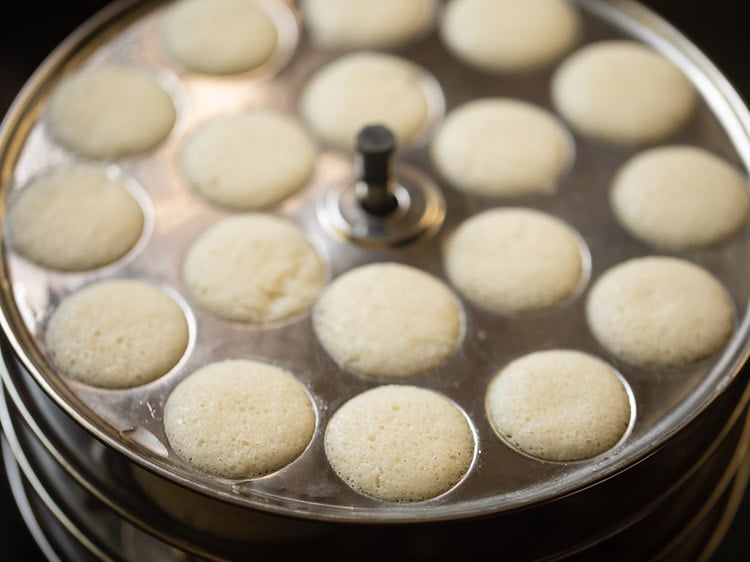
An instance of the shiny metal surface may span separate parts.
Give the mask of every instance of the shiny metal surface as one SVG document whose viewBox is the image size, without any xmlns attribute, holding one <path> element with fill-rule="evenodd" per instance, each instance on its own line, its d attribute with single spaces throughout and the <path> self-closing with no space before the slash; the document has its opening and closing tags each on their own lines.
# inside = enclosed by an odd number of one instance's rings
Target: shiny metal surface
<svg viewBox="0 0 750 562">
<path fill-rule="evenodd" d="M 134 477 L 137 465 L 92 437 L 49 399 L 6 347 L 0 363 L 6 408 L 13 411 L 14 431 L 27 442 L 37 442 L 54 463 L 90 495 L 135 527 L 183 551 L 206 558 L 243 560 L 247 552 L 261 552 L 268 560 L 285 560 L 305 552 L 320 552 L 333 559 L 345 560 L 364 548 L 374 560 L 419 536 L 430 536 L 429 542 L 449 557 L 474 552 L 479 555 L 486 541 L 502 541 L 507 555 L 517 562 L 563 558 L 600 547 L 622 531 L 634 526 L 677 495 L 688 493 L 694 495 L 707 494 L 713 486 L 711 467 L 726 464 L 739 439 L 750 398 L 748 371 L 695 420 L 654 454 L 612 478 L 593 487 L 533 508 L 451 526 L 413 525 L 375 528 L 367 525 L 322 524 L 316 529 L 301 529 L 298 520 L 257 519 L 252 510 L 232 514 L 229 504 L 207 505 L 208 498 L 196 504 L 194 498 L 181 498 L 175 489 L 173 496 L 177 502 L 187 502 L 232 521 L 232 527 L 249 530 L 230 534 L 212 529 L 197 529 L 173 513 L 160 510 Z M 283 528 L 284 544 L 260 538 L 266 528 L 272 540 Z M 648 536 L 653 532 L 648 526 L 644 532 Z M 695 476 L 709 472 L 708 478 Z"/>
<path fill-rule="evenodd" d="M 120 560 L 129 560 L 147 562 L 185 562 L 189 560 L 185 553 L 179 552 L 147 535 L 138 531 L 88 494 L 66 475 L 45 453 L 38 443 L 26 441 L 23 446 L 9 417 L 11 413 L 6 410 L 3 422 L 5 463 L 19 504 L 24 504 L 35 511 L 40 543 L 45 544 L 45 555 L 50 556 L 50 562 L 65 560 L 73 562 L 114 562 Z"/>
<path fill-rule="evenodd" d="M 727 531 L 727 522 L 732 520 L 736 513 L 742 497 L 750 480 L 750 456 L 745 452 L 745 457 L 739 466 L 732 480 L 725 486 L 721 481 L 702 508 L 698 510 L 694 517 L 668 545 L 654 558 L 654 562 L 680 562 L 693 559 L 697 562 L 705 562 L 713 556 L 718 545 Z"/>
<path fill-rule="evenodd" d="M 25 525 L 31 534 L 37 546 L 47 561 L 51 562 L 62 562 L 57 549 L 52 545 L 45 530 L 45 525 L 42 521 L 44 515 L 33 505 L 20 470 L 4 435 L 0 446 L 3 456 L 5 472 L 14 501 L 18 508 Z"/>
<path fill-rule="evenodd" d="M 24 515 L 25 522 L 32 531 L 35 540 L 46 558 L 51 562 L 73 561 L 90 562 L 107 560 L 96 555 L 75 537 L 84 537 L 80 530 L 72 526 L 66 528 L 59 518 L 66 518 L 46 490 L 42 489 L 38 480 L 26 464 L 26 472 L 20 467 L 23 460 L 17 458 L 7 438 L 4 434 L 2 441 L 2 449 L 5 471 L 16 503 Z"/>
<path fill-rule="evenodd" d="M 750 480 L 750 458 L 746 458 L 742 465 L 738 471 L 735 481 L 732 485 L 730 496 L 723 511 L 716 521 L 708 538 L 698 542 L 703 547 L 696 559 L 699 562 L 706 562 L 713 559 L 722 542 L 729 532 L 733 521 L 734 521 L 741 506 Z M 692 536 L 688 541 L 693 540 Z M 678 560 L 674 555 L 673 559 Z M 707 525 L 704 521 L 703 525 Z"/>
<path fill-rule="evenodd" d="M 44 527 L 48 534 L 57 522 L 78 541 L 80 547 L 100 560 L 152 561 L 245 560 L 285 560 L 311 553 L 324 554 L 331 560 L 348 560 L 355 556 L 363 560 L 378 560 L 408 543 L 401 541 L 382 544 L 374 549 L 356 531 L 352 536 L 337 534 L 332 544 L 316 541 L 308 545 L 301 543 L 295 547 L 288 544 L 268 550 L 250 546 L 229 556 L 219 551 L 206 552 L 196 557 L 134 526 L 92 495 L 68 475 L 28 428 L 12 403 L 3 402 L 0 411 L 4 433 L 7 437 L 10 451 L 6 464 L 19 464 L 34 493 L 55 518 Z M 657 501 L 655 506 L 610 532 L 604 540 L 572 553 L 553 553 L 537 560 L 647 560 L 655 562 L 692 559 L 711 548 L 703 540 L 718 532 L 722 515 L 732 509 L 732 498 L 747 485 L 748 447 L 750 443 L 750 419 L 745 414 L 722 439 L 709 458 L 685 479 Z M 472 526 L 462 527 L 448 525 L 452 540 L 464 541 L 463 533 L 473 533 Z M 484 549 L 490 537 L 484 537 L 464 552 L 474 554 Z M 532 531 L 537 539 L 548 536 L 538 527 Z M 65 560 L 82 560 L 79 555 Z M 611 496 L 610 502 L 622 499 Z M 363 545 L 368 545 L 365 553 L 361 551 Z M 482 535 L 470 535 L 476 539 Z"/>
<path fill-rule="evenodd" d="M 28 263 L 3 244 L 1 305 L 3 330 L 20 360 L 44 391 L 80 425 L 112 449 L 167 479 L 217 499 L 263 511 L 337 522 L 417 522 L 453 520 L 508 512 L 571 494 L 623 471 L 657 451 L 731 386 L 748 355 L 750 319 L 746 310 L 750 289 L 750 230 L 746 227 L 737 237 L 715 249 L 682 254 L 717 274 L 735 300 L 739 321 L 734 338 L 721 354 L 688 369 L 648 370 L 616 362 L 592 340 L 582 312 L 586 286 L 574 300 L 548 313 L 519 318 L 496 317 L 464 304 L 466 335 L 460 350 L 447 364 L 410 382 L 442 391 L 466 410 L 479 438 L 479 455 L 469 475 L 457 488 L 435 500 L 409 505 L 386 504 L 360 496 L 341 483 L 329 467 L 322 450 L 322 435 L 329 416 L 349 397 L 379 383 L 341 371 L 316 343 L 308 315 L 275 325 L 252 327 L 219 322 L 191 304 L 180 279 L 181 260 L 190 244 L 203 229 L 230 213 L 208 206 L 191 193 L 174 162 L 182 143 L 195 125 L 209 116 L 262 106 L 296 113 L 298 93 L 309 75 L 339 53 L 318 51 L 304 34 L 291 29 L 288 36 L 290 60 L 268 73 L 221 80 L 186 74 L 171 65 L 158 48 L 156 38 L 163 2 L 130 1 L 113 5 L 62 45 L 30 81 L 5 121 L 0 138 L 0 173 L 6 202 L 37 173 L 74 162 L 76 157 L 50 142 L 39 119 L 49 93 L 65 75 L 81 65 L 118 61 L 141 63 L 157 71 L 178 103 L 178 126 L 165 144 L 152 154 L 112 164 L 139 183 L 150 214 L 148 235 L 135 251 L 113 266 L 88 274 L 55 274 Z M 212 360 L 238 356 L 265 359 L 297 373 L 315 398 L 319 422 L 312 444 L 300 458 L 274 475 L 249 481 L 228 481 L 198 472 L 171 453 L 161 423 L 161 410 L 170 389 L 196 367 Z M 563 464 L 535 461 L 512 450 L 495 437 L 484 414 L 484 390 L 495 371 L 517 355 L 554 345 L 590 351 L 612 362 L 629 384 L 637 407 L 631 430 L 616 448 L 590 461 Z M 43 342 L 45 323 L 53 307 L 66 295 L 92 280 L 120 276 L 149 278 L 164 284 L 181 297 L 191 323 L 192 341 L 187 355 L 173 371 L 154 383 L 128 391 L 107 391 L 89 388 L 57 374 L 46 359 Z M 643 8 L 628 1 L 579 0 L 586 31 L 584 41 L 625 36 L 648 42 L 679 65 L 695 83 L 704 100 L 696 118 L 674 141 L 705 146 L 746 170 L 750 161 L 749 118 L 743 104 L 715 68 L 677 32 Z M 439 183 L 447 207 L 441 230 L 410 245 L 388 250 L 369 248 L 331 237 L 318 219 L 317 207 L 330 188 L 351 175 L 352 156 L 321 147 L 316 176 L 303 192 L 270 211 L 297 222 L 326 258 L 332 277 L 362 263 L 390 260 L 409 263 L 442 277 L 441 245 L 461 220 L 495 204 L 510 204 L 461 195 L 438 178 L 422 144 L 400 154 L 399 161 L 421 169 Z M 511 200 L 515 204 L 546 210 L 568 221 L 580 232 L 592 257 L 589 283 L 611 265 L 652 251 L 617 229 L 608 211 L 606 185 L 613 172 L 633 151 L 603 145 L 573 135 L 577 153 L 574 165 L 551 196 Z M 434 34 L 399 53 L 430 71 L 442 89 L 447 110 L 468 99 L 490 95 L 516 96 L 549 108 L 548 74 L 501 80 L 478 74 L 453 62 Z"/>
</svg>

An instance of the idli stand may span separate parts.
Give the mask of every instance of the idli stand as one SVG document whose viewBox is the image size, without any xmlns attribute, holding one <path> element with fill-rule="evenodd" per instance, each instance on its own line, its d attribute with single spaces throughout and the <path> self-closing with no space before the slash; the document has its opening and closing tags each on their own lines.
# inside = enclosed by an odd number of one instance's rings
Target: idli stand
<svg viewBox="0 0 750 562">
<path fill-rule="evenodd" d="M 9 480 L 43 549 L 63 560 L 282 560 L 313 554 L 333 560 L 398 558 L 432 560 L 484 555 L 489 540 L 513 560 L 706 560 L 720 540 L 748 483 L 749 280 L 743 265 L 750 250 L 747 182 L 750 115 L 718 72 L 684 37 L 635 2 L 528 0 L 514 13 L 513 33 L 490 33 L 504 3 L 481 0 L 378 2 L 252 0 L 128 0 L 100 13 L 53 53 L 22 93 L 3 126 L 0 155 L 7 171 L 2 271 L 2 421 Z M 723 174 L 728 204 L 717 200 L 707 220 L 670 221 L 669 201 L 693 213 L 706 206 L 692 174 L 669 174 L 670 164 L 653 171 L 663 192 L 652 198 L 625 184 L 630 164 L 662 146 Z M 53 208 L 52 233 L 34 218 Z M 560 22 L 558 37 L 549 35 L 547 16 Z M 127 201 L 128 215 L 106 218 Z M 225 35 L 211 27 L 212 18 L 225 22 Z M 655 231 L 667 219 L 673 231 Z"/>
<path fill-rule="evenodd" d="M 156 478 L 162 492 L 161 501 L 144 483 L 144 477 L 157 478 L 97 440 L 67 417 L 40 389 L 16 370 L 4 372 L 4 380 L 17 383 L 4 395 L 3 430 L 12 442 L 4 447 L 10 471 L 19 470 L 18 479 L 27 471 L 35 486 L 24 482 L 24 490 L 41 508 L 59 514 L 42 525 L 58 552 L 83 552 L 82 557 L 108 549 L 118 559 L 130 552 L 139 552 L 139 560 L 173 559 L 224 559 L 228 560 L 281 559 L 315 549 L 341 561 L 360 554 L 365 544 L 368 550 L 406 545 L 434 552 L 424 540 L 453 556 L 461 551 L 480 555 L 488 532 L 507 541 L 510 555 L 519 560 L 542 559 L 551 552 L 574 559 L 596 559 L 600 556 L 629 560 L 635 542 L 644 553 L 652 549 L 685 548 L 684 543 L 668 544 L 687 530 L 692 553 L 704 550 L 712 537 L 721 536 L 716 523 L 722 516 L 731 518 L 732 501 L 743 495 L 746 484 L 742 439 L 748 434 L 745 396 L 728 393 L 713 404 L 704 421 L 691 424 L 658 454 L 649 457 L 616 478 L 542 508 L 460 524 L 415 525 L 384 530 L 382 526 L 337 524 L 334 531 L 319 523 L 286 519 L 275 520 L 261 513 L 237 509 Z M 530 531 L 545 536 L 544 542 L 522 543 L 513 538 Z M 612 501 L 613 496 L 619 501 L 604 512 L 589 507 Z M 675 500 L 683 501 L 687 511 L 674 511 Z M 96 504 L 95 519 L 86 517 Z M 656 521 L 663 532 L 652 533 Z M 619 538 L 613 542 L 610 537 L 614 530 Z M 62 500 L 70 503 L 63 512 Z M 665 559 L 680 560 L 680 554 Z M 61 527 L 53 534 L 49 527 Z M 110 529 L 102 534 L 102 524 Z M 62 559 L 78 559 L 63 554 Z M 700 535 L 693 529 L 703 527 Z"/>
</svg>

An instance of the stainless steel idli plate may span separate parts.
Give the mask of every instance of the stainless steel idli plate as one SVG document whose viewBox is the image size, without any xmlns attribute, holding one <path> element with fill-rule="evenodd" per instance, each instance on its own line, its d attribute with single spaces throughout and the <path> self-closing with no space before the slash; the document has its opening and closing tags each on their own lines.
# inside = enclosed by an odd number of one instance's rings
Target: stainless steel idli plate
<svg viewBox="0 0 750 562">
<path fill-rule="evenodd" d="M 321 145 L 314 179 L 298 194 L 267 211 L 296 222 L 321 251 L 332 278 L 357 265 L 380 261 L 408 263 L 444 279 L 441 244 L 463 219 L 492 206 L 514 204 L 545 210 L 567 221 L 580 232 L 592 256 L 588 284 L 577 298 L 550 312 L 520 317 L 500 317 L 465 304 L 465 336 L 460 349 L 446 364 L 407 382 L 439 391 L 455 401 L 472 421 L 478 444 L 477 456 L 467 476 L 452 490 L 433 500 L 409 504 L 384 503 L 353 492 L 332 472 L 323 452 L 323 434 L 331 414 L 351 396 L 382 383 L 350 374 L 337 367 L 316 341 L 309 314 L 267 326 L 240 325 L 217 320 L 193 305 L 180 277 L 182 260 L 191 243 L 205 228 L 231 213 L 208 205 L 191 191 L 177 164 L 178 153 L 196 124 L 207 117 L 251 107 L 267 107 L 298 114 L 298 96 L 312 73 L 342 52 L 321 50 L 311 41 L 293 3 L 267 0 L 292 16 L 285 39 L 290 59 L 268 73 L 252 73 L 229 77 L 209 77 L 183 72 L 161 51 L 158 28 L 167 2 L 131 0 L 114 4 L 79 29 L 52 53 L 23 89 L 4 122 L 0 139 L 0 171 L 5 204 L 35 175 L 76 162 L 78 157 L 52 142 L 41 119 L 46 102 L 61 80 L 80 67 L 115 62 L 137 64 L 156 71 L 175 100 L 179 117 L 172 135 L 152 153 L 109 163 L 143 187 L 150 233 L 135 251 L 111 266 L 87 273 L 63 274 L 43 269 L 24 260 L 5 241 L 2 247 L 0 317 L 5 335 L 24 366 L 46 393 L 88 432 L 139 465 L 198 492 L 249 508 L 306 518 L 346 522 L 419 522 L 462 519 L 505 512 L 570 494 L 612 476 L 658 449 L 730 386 L 749 354 L 750 230 L 747 226 L 728 242 L 711 249 L 677 254 L 709 269 L 725 284 L 736 305 L 738 324 L 732 339 L 720 354 L 684 369 L 641 369 L 618 361 L 594 342 L 585 322 L 584 305 L 588 287 L 605 269 L 628 258 L 655 252 L 622 232 L 610 214 L 607 191 L 614 171 L 636 151 L 604 144 L 573 134 L 576 160 L 553 194 L 496 201 L 461 194 L 443 183 L 430 162 L 425 144 L 399 155 L 400 160 L 424 171 L 440 186 L 446 205 L 445 222 L 435 235 L 396 249 L 369 248 L 331 236 L 318 219 L 316 208 L 331 186 L 352 172 L 352 156 Z M 317 409 L 317 428 L 311 444 L 301 456 L 282 470 L 261 478 L 240 481 L 218 478 L 198 471 L 173 454 L 162 427 L 162 408 L 171 388 L 195 369 L 213 360 L 239 357 L 262 359 L 290 370 L 306 384 Z M 625 438 L 616 447 L 591 460 L 567 463 L 542 462 L 520 454 L 496 437 L 486 417 L 483 398 L 490 379 L 507 362 L 525 353 L 552 347 L 575 348 L 608 360 L 628 382 L 635 406 L 635 418 Z M 44 332 L 50 313 L 66 295 L 95 280 L 117 277 L 144 278 L 163 284 L 184 303 L 192 334 L 187 354 L 173 370 L 155 382 L 134 389 L 113 391 L 88 387 L 58 374 L 45 353 Z M 648 44 L 677 64 L 694 84 L 702 99 L 694 120 L 670 142 L 704 146 L 746 171 L 750 165 L 750 117 L 741 100 L 717 69 L 681 34 L 645 8 L 628 0 L 577 0 L 585 31 L 581 43 L 622 36 Z M 466 100 L 490 95 L 521 98 L 552 110 L 548 88 L 553 69 L 532 75 L 502 78 L 476 72 L 449 57 L 434 29 L 427 37 L 395 52 L 427 69 L 442 88 L 447 110 Z"/>
</svg>

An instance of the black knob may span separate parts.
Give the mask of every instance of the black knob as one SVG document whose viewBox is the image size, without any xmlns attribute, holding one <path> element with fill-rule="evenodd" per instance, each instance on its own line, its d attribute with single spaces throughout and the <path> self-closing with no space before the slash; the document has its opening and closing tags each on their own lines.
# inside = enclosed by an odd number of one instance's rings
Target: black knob
<svg viewBox="0 0 750 562">
<path fill-rule="evenodd" d="M 392 162 L 396 147 L 396 137 L 387 127 L 380 125 L 367 125 L 357 134 L 356 145 L 359 166 L 357 188 L 357 197 L 360 205 L 367 213 L 383 216 L 393 212 L 398 206 L 398 202 L 394 194 L 395 180 Z"/>
</svg>

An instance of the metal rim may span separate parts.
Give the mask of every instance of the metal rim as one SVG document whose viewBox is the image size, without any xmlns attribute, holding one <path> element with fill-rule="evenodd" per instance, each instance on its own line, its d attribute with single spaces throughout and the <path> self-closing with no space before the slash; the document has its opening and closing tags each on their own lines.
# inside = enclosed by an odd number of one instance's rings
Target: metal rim
<svg viewBox="0 0 750 562">
<path fill-rule="evenodd" d="M 0 448 L 2 451 L 5 473 L 11 492 L 14 501 L 19 510 L 22 520 L 33 538 L 35 543 L 45 558 L 50 562 L 63 562 L 57 550 L 48 539 L 44 531 L 41 516 L 33 507 L 28 493 L 25 487 L 22 475 L 4 435 L 1 440 Z"/>
<path fill-rule="evenodd" d="M 60 508 L 47 489 L 39 479 L 29 463 L 19 444 L 15 439 L 15 434 L 9 429 L 7 420 L 2 431 L 7 445 L 8 455 L 12 457 L 21 474 L 39 500 L 66 532 L 87 551 L 100 560 L 106 562 L 115 562 L 118 558 L 112 555 L 105 546 L 95 542 L 82 530 L 80 524 L 74 520 Z M 4 410 L 0 413 L 5 417 L 8 413 Z"/>
<path fill-rule="evenodd" d="M 697 562 L 707 562 L 713 555 L 726 534 L 730 523 L 736 514 L 750 480 L 750 458 L 746 442 L 745 446 L 744 457 L 737 453 L 733 462 L 736 467 L 731 478 L 725 476 L 710 496 L 706 503 L 675 538 L 662 549 L 652 562 L 657 562 L 665 560 L 683 560 L 685 555 L 684 548 L 692 546 L 692 554 Z M 702 532 L 702 527 L 709 527 Z"/>
</svg>

